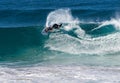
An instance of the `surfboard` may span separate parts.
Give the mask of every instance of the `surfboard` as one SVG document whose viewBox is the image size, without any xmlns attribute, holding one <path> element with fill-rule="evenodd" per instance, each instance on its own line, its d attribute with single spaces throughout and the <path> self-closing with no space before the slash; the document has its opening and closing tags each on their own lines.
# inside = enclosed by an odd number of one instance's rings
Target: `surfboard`
<svg viewBox="0 0 120 83">
<path fill-rule="evenodd" d="M 43 35 L 48 35 L 48 32 L 45 31 L 46 28 L 44 28 L 41 33 Z"/>
</svg>

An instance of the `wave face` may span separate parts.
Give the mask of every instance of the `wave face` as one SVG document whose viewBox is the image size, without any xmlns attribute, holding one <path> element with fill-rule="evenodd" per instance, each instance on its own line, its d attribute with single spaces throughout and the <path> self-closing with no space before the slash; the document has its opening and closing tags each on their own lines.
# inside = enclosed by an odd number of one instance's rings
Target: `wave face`
<svg viewBox="0 0 120 83">
<path fill-rule="evenodd" d="M 15 83 L 19 81 L 20 83 L 25 82 L 33 83 L 38 82 L 48 83 L 52 81 L 54 83 L 58 82 L 59 83 L 67 82 L 80 83 L 78 82 L 85 83 L 107 83 L 105 82 L 112 83 L 119 83 L 120 81 L 118 77 L 120 77 L 120 73 L 117 71 L 120 71 L 120 39 L 119 34 L 120 36 L 120 18 L 119 14 L 120 10 L 120 1 L 118 0 L 110 1 L 112 0 L 105 0 L 101 1 L 95 0 L 87 1 L 89 0 L 71 0 L 67 1 L 63 0 L 47 0 L 47 3 L 43 0 L 19 0 L 21 1 L 13 0 L 1 0 L 0 3 L 0 72 L 1 70 L 0 77 L 0 82 L 6 82 L 10 83 L 13 82 Z M 55 23 L 63 23 L 62 27 L 58 30 L 55 30 L 47 35 L 41 34 L 42 30 L 46 27 L 53 25 Z"/>
</svg>

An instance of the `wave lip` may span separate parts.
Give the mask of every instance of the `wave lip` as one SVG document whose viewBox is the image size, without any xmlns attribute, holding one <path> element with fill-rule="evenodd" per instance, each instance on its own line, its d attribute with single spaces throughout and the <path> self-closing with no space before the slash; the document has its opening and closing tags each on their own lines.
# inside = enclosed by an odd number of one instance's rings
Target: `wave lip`
<svg viewBox="0 0 120 83">
<path fill-rule="evenodd" d="M 72 17 L 70 9 L 60 9 L 50 12 L 48 16 L 47 17 L 46 23 L 46 27 L 53 25 L 55 23 L 78 23 L 79 21 L 76 17 L 76 19 Z"/>
</svg>

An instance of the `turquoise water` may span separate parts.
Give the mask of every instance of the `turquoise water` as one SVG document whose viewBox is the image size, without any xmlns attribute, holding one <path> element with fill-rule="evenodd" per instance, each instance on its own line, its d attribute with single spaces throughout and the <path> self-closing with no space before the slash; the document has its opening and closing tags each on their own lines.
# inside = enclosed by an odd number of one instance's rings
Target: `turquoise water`
<svg viewBox="0 0 120 83">
<path fill-rule="evenodd" d="M 120 1 L 116 0 L 113 1 L 109 0 L 98 1 L 94 0 L 89 1 L 85 0 L 73 0 L 67 1 L 61 0 L 63 1 L 55 0 L 23 0 L 19 1 L 13 0 L 1 0 L 0 3 L 0 62 L 0 82 L 3 83 L 5 82 L 10 83 L 36 83 L 40 82 L 47 83 L 79 83 L 119 83 L 120 69 L 120 45 L 119 41 L 120 29 L 120 19 L 119 15 L 120 7 Z M 47 26 L 50 26 L 55 23 L 62 23 L 63 25 L 60 30 L 56 30 L 46 35 L 42 34 L 42 30 Z"/>
</svg>

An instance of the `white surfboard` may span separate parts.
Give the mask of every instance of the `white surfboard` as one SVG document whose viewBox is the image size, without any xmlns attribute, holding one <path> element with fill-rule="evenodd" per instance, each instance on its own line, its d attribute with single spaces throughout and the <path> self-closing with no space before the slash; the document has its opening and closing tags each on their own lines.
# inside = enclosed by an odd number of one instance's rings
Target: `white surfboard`
<svg viewBox="0 0 120 83">
<path fill-rule="evenodd" d="M 44 28 L 41 33 L 43 35 L 48 35 L 48 32 L 45 31 L 46 28 Z"/>
</svg>

